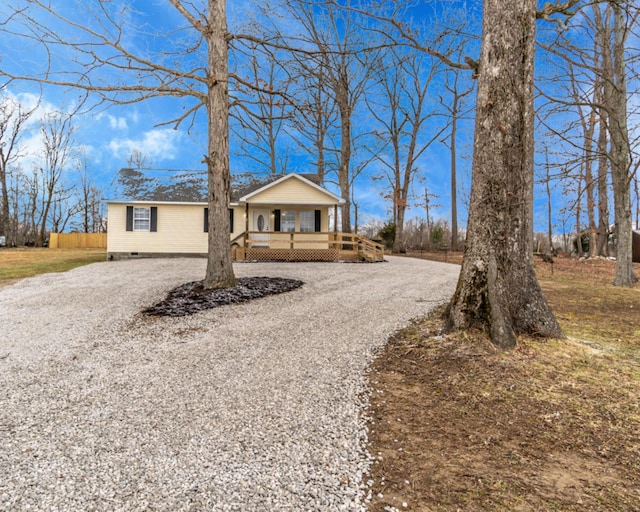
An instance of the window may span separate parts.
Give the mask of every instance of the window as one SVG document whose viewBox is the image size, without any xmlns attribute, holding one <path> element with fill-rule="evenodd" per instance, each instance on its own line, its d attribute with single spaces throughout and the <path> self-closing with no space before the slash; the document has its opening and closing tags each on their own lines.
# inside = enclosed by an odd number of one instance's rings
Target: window
<svg viewBox="0 0 640 512">
<path fill-rule="evenodd" d="M 309 210 L 307 211 L 300 211 L 300 232 L 321 232 L 321 210 Z"/>
<path fill-rule="evenodd" d="M 308 211 L 300 211 L 300 232 L 315 232 L 315 212 L 312 210 Z"/>
<path fill-rule="evenodd" d="M 157 212 L 158 208 L 154 206 L 148 207 L 142 207 L 126 206 L 126 231 L 145 231 L 156 232 L 157 230 L 158 213 Z"/>
<path fill-rule="evenodd" d="M 146 207 L 134 207 L 133 212 L 133 231 L 150 231 L 150 208 Z"/>
<path fill-rule="evenodd" d="M 295 211 L 289 210 L 282 210 L 280 220 L 280 232 L 295 232 Z"/>
</svg>

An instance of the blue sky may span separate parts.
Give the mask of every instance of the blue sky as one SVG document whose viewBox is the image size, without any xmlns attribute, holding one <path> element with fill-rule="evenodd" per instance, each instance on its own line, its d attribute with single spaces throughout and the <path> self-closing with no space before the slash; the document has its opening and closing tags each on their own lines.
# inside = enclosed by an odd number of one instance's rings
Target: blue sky
<svg viewBox="0 0 640 512">
<path fill-rule="evenodd" d="M 152 167 L 162 169 L 204 169 L 202 161 L 206 145 L 206 126 L 201 112 L 187 131 L 188 122 L 176 129 L 161 125 L 179 114 L 190 103 L 174 98 L 157 98 L 129 105 L 104 105 L 75 117 L 74 122 L 77 130 L 74 137 L 77 146 L 88 159 L 91 171 L 104 188 L 107 198 L 112 194 L 108 187 L 118 169 L 127 166 L 127 159 L 132 150 L 138 150 L 152 162 Z M 124 20 L 146 25 L 149 35 L 123 33 L 129 43 L 137 48 L 145 47 L 150 52 L 160 49 L 172 48 L 171 38 L 159 38 L 152 35 L 182 23 L 181 17 L 165 2 L 134 1 L 135 12 L 128 14 Z M 416 193 L 422 197 L 425 186 L 440 198 L 432 199 L 432 204 L 443 205 L 431 214 L 435 217 L 449 215 L 449 159 L 447 147 L 435 142 L 432 150 L 427 152 L 420 163 L 421 179 L 416 185 Z M 374 163 L 355 180 L 354 197 L 359 206 L 360 222 L 370 219 L 383 220 L 389 218 L 389 204 L 380 196 L 385 192 L 380 181 L 371 181 L 368 177 L 376 173 Z M 42 62 L 43 53 L 15 41 L 2 34 L 0 41 L 3 68 L 28 68 L 35 71 Z M 38 114 L 55 111 L 69 111 L 77 105 L 79 92 L 43 85 Z M 262 17 L 257 4 L 249 1 L 228 2 L 228 18 L 231 29 L 246 31 L 248 21 Z M 3 93 L 26 105 L 33 104 L 40 95 L 40 88 L 36 83 L 12 83 Z M 24 135 L 25 157 L 20 165 L 27 172 L 41 150 L 37 124 L 32 122 L 30 132 Z M 311 170 L 308 157 L 291 143 L 286 145 L 291 153 L 290 171 L 307 172 Z M 231 168 L 234 173 L 252 170 L 252 165 L 231 153 Z M 365 126 L 372 120 L 363 107 L 354 112 L 354 125 Z M 93 2 L 76 2 L 72 0 L 58 0 L 55 5 L 73 10 L 79 6 L 93 6 Z M 469 159 L 459 162 L 460 183 L 468 182 Z M 460 148 L 469 151 L 468 139 L 471 130 L 462 126 L 460 133 Z M 408 212 L 407 218 L 414 216 L 425 217 L 424 209 L 421 205 Z M 69 62 L 67 49 L 61 48 L 54 59 Z M 290 20 L 280 20 L 290 32 L 296 29 L 296 23 Z M 71 39 L 77 36 L 72 30 L 68 35 L 62 31 L 68 29 L 61 27 L 60 34 Z M 172 36 L 181 41 L 183 32 L 175 31 Z M 329 177 L 328 188 L 337 189 L 331 182 L 336 181 Z"/>
<path fill-rule="evenodd" d="M 163 124 L 184 112 L 193 102 L 167 97 L 153 99 L 127 105 L 103 105 L 75 117 L 76 132 L 74 141 L 88 159 L 90 169 L 109 197 L 113 194 L 109 186 L 119 168 L 127 166 L 127 160 L 132 150 L 139 151 L 152 162 L 152 167 L 160 169 L 204 169 L 202 161 L 206 146 L 206 127 L 203 113 L 199 114 L 192 124 L 184 123 L 177 129 Z M 124 17 L 123 28 L 129 22 L 144 26 L 144 32 L 123 32 L 124 39 L 133 47 L 152 53 L 158 50 L 168 51 L 193 41 L 185 38 L 182 20 L 173 7 L 162 1 L 151 2 L 140 0 L 133 3 L 134 10 Z M 438 205 L 430 214 L 435 218 L 448 219 L 450 214 L 449 151 L 443 143 L 435 142 L 419 161 L 420 174 L 414 188 L 417 206 L 407 211 L 407 218 L 425 216 L 423 195 L 426 186 L 436 197 L 431 199 L 432 205 Z M 39 116 L 47 112 L 73 109 L 78 103 L 79 92 L 45 85 L 40 96 L 40 89 L 35 83 L 12 83 L 3 93 L 29 106 L 40 97 Z M 379 171 L 373 163 L 355 180 L 354 199 L 359 204 L 360 224 L 369 220 L 384 220 L 389 218 L 389 204 L 381 196 L 385 190 L 380 182 L 369 179 Z M 461 123 L 458 136 L 459 222 L 462 226 L 466 220 L 465 198 L 468 194 L 471 163 L 473 120 L 469 119 Z M 35 69 L 44 63 L 42 54 L 29 45 L 19 44 L 3 33 L 0 37 L 0 52 L 4 69 L 13 67 Z M 261 20 L 260 3 L 244 0 L 228 2 L 228 19 L 231 30 L 246 31 L 251 21 Z M 40 141 L 36 123 L 32 122 L 24 136 L 25 154 L 21 167 L 27 172 L 40 151 Z M 479 36 L 480 1 L 451 1 L 438 3 L 460 8 L 471 17 L 472 29 Z M 284 137 L 284 144 L 290 152 L 291 171 L 307 172 L 311 170 L 308 156 Z M 546 199 L 539 194 L 536 201 L 536 230 L 546 231 Z M 354 114 L 353 126 L 364 127 L 371 125 L 372 117 L 361 104 Z M 231 153 L 231 170 L 236 174 L 254 169 L 250 162 Z M 77 2 L 73 0 L 56 0 L 56 6 L 72 9 L 92 7 L 96 2 Z M 290 35 L 298 29 L 296 22 L 281 17 L 278 21 Z M 418 5 L 412 14 L 412 23 L 419 24 L 426 11 Z M 433 122 L 422 137 L 428 138 L 443 124 L 442 118 Z M 197 62 L 198 53 L 187 58 L 167 55 L 166 58 L 182 58 L 182 67 Z M 68 61 L 66 50 L 62 47 L 52 60 Z M 437 94 L 443 94 L 442 87 L 434 87 L 431 96 L 431 104 L 437 104 Z M 478 48 L 470 45 L 468 53 L 477 58 Z M 123 0 L 114 0 L 108 4 L 114 8 L 124 4 Z M 172 30 L 170 37 L 158 37 L 157 33 L 165 33 L 167 29 Z M 60 32 L 63 37 L 74 38 L 77 34 Z M 474 97 L 470 95 L 467 106 L 473 105 Z M 337 193 L 337 188 L 329 182 L 328 187 Z M 231 138 L 232 148 L 239 142 Z M 101 77 L 108 81 L 111 77 Z"/>
</svg>

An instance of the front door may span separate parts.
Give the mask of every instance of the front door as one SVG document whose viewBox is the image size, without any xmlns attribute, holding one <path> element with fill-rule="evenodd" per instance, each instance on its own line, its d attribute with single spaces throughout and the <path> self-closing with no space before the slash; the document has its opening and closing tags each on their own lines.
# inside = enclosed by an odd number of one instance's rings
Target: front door
<svg viewBox="0 0 640 512">
<path fill-rule="evenodd" d="M 252 216 L 252 227 L 251 231 L 253 231 L 251 238 L 254 240 L 253 247 L 269 247 L 270 243 L 270 237 L 269 233 L 270 229 L 270 210 L 254 209 Z"/>
</svg>

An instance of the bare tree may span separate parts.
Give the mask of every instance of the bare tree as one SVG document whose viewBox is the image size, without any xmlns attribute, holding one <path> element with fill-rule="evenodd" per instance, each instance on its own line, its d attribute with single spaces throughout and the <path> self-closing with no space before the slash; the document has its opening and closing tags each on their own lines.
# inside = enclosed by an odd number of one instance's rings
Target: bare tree
<svg viewBox="0 0 640 512">
<path fill-rule="evenodd" d="M 79 183 L 76 192 L 77 209 L 80 216 L 80 230 L 85 233 L 92 233 L 99 232 L 102 226 L 101 204 L 102 202 L 102 190 L 98 187 L 90 170 L 86 157 L 81 160 L 81 168 L 79 172 Z"/>
<path fill-rule="evenodd" d="M 616 238 L 617 245 L 616 258 L 616 271 L 614 285 L 623 286 L 633 286 L 638 280 L 633 271 L 632 248 L 631 179 L 631 153 L 629 133 L 627 123 L 627 100 L 626 43 L 628 35 L 627 21 L 621 4 L 617 1 L 609 0 L 608 4 L 613 12 L 612 70 L 605 70 L 604 83 L 604 98 L 608 114 L 611 143 L 610 154 L 614 201 Z M 640 12 L 637 7 L 632 16 L 636 20 Z"/>
<path fill-rule="evenodd" d="M 96 0 L 69 11 L 45 0 L 26 0 L 19 5 L 7 4 L 0 8 L 0 13 L 6 21 L 0 29 L 16 46 L 15 51 L 25 45 L 41 50 L 49 59 L 44 67 L 36 69 L 32 65 L 21 67 L 18 63 L 2 58 L 0 72 L 11 81 L 29 81 L 85 91 L 102 102 L 128 104 L 152 98 L 171 96 L 185 100 L 183 113 L 166 123 L 176 126 L 192 118 L 201 109 L 205 109 L 208 122 L 207 148 L 203 159 L 208 171 L 209 230 L 208 235 L 208 259 L 204 282 L 206 288 L 228 287 L 235 284 L 229 241 L 229 225 L 228 206 L 230 185 L 228 115 L 228 46 L 233 37 L 227 29 L 225 0 L 210 0 L 200 3 L 167 0 L 183 21 L 166 30 L 172 37 L 157 37 L 156 52 L 137 44 L 133 34 L 148 33 L 149 26 L 135 25 L 136 13 L 132 6 L 108 0 Z M 144 24 L 153 23 L 153 17 L 147 17 Z"/>
<path fill-rule="evenodd" d="M 450 119 L 450 129 L 448 145 L 450 152 L 450 171 L 451 193 L 451 248 L 457 251 L 459 246 L 458 227 L 457 193 L 458 189 L 457 178 L 457 140 L 458 122 L 468 113 L 469 109 L 465 108 L 464 99 L 473 92 L 473 85 L 461 90 L 459 83 L 461 79 L 462 70 L 454 68 L 449 71 L 444 87 L 449 92 L 450 98 L 450 102 L 444 101 L 441 97 L 441 102 L 448 112 Z"/>
<path fill-rule="evenodd" d="M 574 146 L 584 152 L 584 172 L 592 247 L 597 247 L 596 254 L 606 255 L 609 233 L 608 189 L 609 177 L 613 189 L 616 243 L 617 249 L 615 285 L 629 286 L 636 282 L 631 260 L 631 239 L 632 217 L 631 213 L 632 149 L 634 143 L 630 138 L 628 127 L 628 99 L 627 40 L 640 15 L 640 9 L 632 2 L 612 0 L 603 0 L 592 4 L 583 17 L 584 23 L 580 30 L 568 32 L 544 48 L 563 61 L 559 69 L 567 67 L 573 71 L 566 78 L 571 81 L 573 91 L 569 102 L 564 98 L 554 98 L 556 103 L 573 105 L 579 110 L 584 141 Z M 599 220 L 596 228 L 591 208 L 595 206 L 595 191 L 597 187 Z M 596 188 L 591 167 L 596 161 L 598 166 Z M 592 48 L 584 48 L 584 40 L 589 41 Z M 577 33 L 581 34 L 580 38 L 571 37 Z M 593 243 L 597 232 L 597 243 Z"/>
<path fill-rule="evenodd" d="M 59 233 L 64 232 L 67 226 L 76 214 L 80 213 L 79 203 L 76 200 L 76 188 L 73 186 L 67 187 L 59 186 L 55 192 L 52 199 L 49 218 L 50 233 Z"/>
<path fill-rule="evenodd" d="M 336 107 L 339 119 L 339 138 L 336 174 L 341 196 L 345 201 L 342 210 L 342 232 L 351 232 L 351 186 L 358 172 L 352 168 L 354 140 L 353 115 L 367 88 L 371 78 L 378 65 L 378 50 L 372 50 L 371 41 L 367 39 L 364 23 L 357 22 L 355 11 L 348 9 L 341 9 L 332 3 L 322 4 L 313 4 L 302 1 L 290 0 L 288 4 L 289 14 L 297 20 L 302 28 L 299 37 L 303 40 L 301 45 L 308 49 L 304 53 L 309 61 L 307 66 L 314 66 L 322 72 L 314 76 L 323 78 L 322 89 L 330 96 Z"/>
<path fill-rule="evenodd" d="M 595 195 L 596 183 L 593 177 L 593 166 L 595 159 L 594 135 L 597 125 L 597 109 L 592 106 L 595 100 L 583 99 L 583 93 L 574 78 L 571 82 L 571 95 L 576 106 L 583 139 L 582 146 L 583 157 L 580 164 L 581 171 L 579 179 L 584 181 L 584 189 L 586 196 L 586 209 L 588 220 L 589 242 L 589 257 L 597 256 L 597 228 L 595 218 Z M 580 224 L 578 220 L 577 231 L 577 238 L 581 253 L 582 251 Z M 597 95 L 597 88 L 593 87 L 592 96 Z M 573 66 L 569 65 L 570 75 L 573 76 Z M 577 215 L 579 220 L 579 209 Z"/>
<path fill-rule="evenodd" d="M 376 160 L 382 165 L 382 173 L 391 190 L 393 219 L 396 228 L 393 252 L 405 252 L 404 224 L 411 184 L 418 170 L 418 160 L 433 142 L 437 140 L 446 128 L 440 128 L 426 139 L 427 121 L 438 113 L 432 109 L 428 110 L 428 92 L 433 79 L 439 71 L 439 61 L 414 51 L 402 52 L 397 48 L 390 51 L 390 59 L 379 81 L 380 94 L 378 99 L 367 99 L 370 113 L 378 122 L 382 129 L 374 131 L 383 148 L 376 156 Z"/>
<path fill-rule="evenodd" d="M 325 72 L 321 62 L 316 65 L 310 65 L 307 59 L 294 53 L 297 85 L 294 104 L 296 109 L 296 113 L 292 121 L 290 134 L 301 149 L 312 157 L 316 172 L 321 182 L 324 183 L 328 168 L 327 148 L 331 130 L 336 120 L 336 109 L 335 104 L 325 86 L 326 82 Z"/>
<path fill-rule="evenodd" d="M 536 13 L 536 0 L 488 0 L 484 3 L 482 44 L 478 72 L 478 84 L 472 189 L 465 254 L 457 289 L 448 308 L 449 325 L 457 329 L 480 326 L 488 331 L 494 344 L 505 349 L 516 346 L 515 332 L 561 337 L 562 332 L 542 293 L 533 269 L 533 222 L 534 87 L 533 66 L 537 16 L 552 16 L 552 12 Z"/>
<path fill-rule="evenodd" d="M 292 80 L 284 68 L 283 53 L 254 43 L 250 45 L 246 57 L 244 80 L 236 84 L 231 105 L 232 121 L 231 127 L 239 146 L 237 153 L 245 161 L 253 163 L 259 172 L 265 172 L 271 175 L 287 173 L 289 153 L 283 143 L 283 137 L 286 133 L 286 124 L 292 117 L 293 104 L 289 92 Z"/>
<path fill-rule="evenodd" d="M 35 172 L 40 174 L 41 181 L 40 214 L 38 231 L 36 239 L 36 244 L 41 247 L 46 237 L 46 232 L 51 220 L 55 221 L 52 228 L 57 233 L 63 220 L 65 225 L 70 217 L 68 212 L 62 211 L 65 203 L 71 195 L 70 191 L 66 190 L 61 186 L 64 171 L 68 169 L 74 157 L 73 136 L 75 128 L 72 122 L 72 115 L 57 113 L 47 114 L 41 124 L 42 148 L 42 163 Z M 56 208 L 54 219 L 51 215 Z"/>
<path fill-rule="evenodd" d="M 0 101 L 0 195 L 1 199 L 0 210 L 0 233 L 6 236 L 6 241 L 8 245 L 16 244 L 15 233 L 11 228 L 10 190 L 8 186 L 10 167 L 15 164 L 21 155 L 20 142 L 26 124 L 32 115 L 35 109 L 25 109 L 21 104 L 6 96 L 1 96 Z"/>
<path fill-rule="evenodd" d="M 135 169 L 150 169 L 153 165 L 153 161 L 139 149 L 132 149 L 127 160 L 128 167 Z"/>
</svg>

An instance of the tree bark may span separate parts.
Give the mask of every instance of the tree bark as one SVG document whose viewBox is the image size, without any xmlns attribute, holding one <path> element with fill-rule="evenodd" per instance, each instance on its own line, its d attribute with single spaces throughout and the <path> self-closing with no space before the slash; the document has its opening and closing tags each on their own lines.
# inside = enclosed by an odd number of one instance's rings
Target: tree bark
<svg viewBox="0 0 640 512">
<path fill-rule="evenodd" d="M 351 108 L 349 100 L 348 86 L 344 87 L 339 87 L 336 93 L 336 100 L 340 114 L 341 136 L 340 158 L 338 174 L 339 187 L 341 195 L 345 202 L 342 207 L 341 226 L 342 232 L 347 233 L 351 233 L 351 207 L 350 180 L 351 142 Z"/>
<path fill-rule="evenodd" d="M 226 12 L 226 0 L 209 0 L 208 25 L 207 37 L 208 49 L 209 79 L 207 101 L 208 125 L 208 153 L 205 159 L 208 172 L 208 222 L 209 226 L 208 237 L 208 258 L 204 284 L 205 288 L 221 288 L 234 286 L 236 282 L 231 259 L 228 205 L 230 200 L 229 132 L 228 117 L 229 102 L 228 97 L 228 58 Z"/>
<path fill-rule="evenodd" d="M 451 113 L 452 119 L 450 141 L 450 175 L 451 197 L 451 250 L 458 251 L 458 226 L 457 203 L 457 155 L 456 153 L 457 149 L 456 145 L 457 129 L 458 103 L 459 99 L 456 87 L 454 94 L 453 104 Z M 457 84 L 457 76 L 456 78 L 456 86 Z"/>
<path fill-rule="evenodd" d="M 614 15 L 613 46 L 613 72 L 614 82 L 608 88 L 607 103 L 610 112 L 609 121 L 611 140 L 612 178 L 614 197 L 615 224 L 617 244 L 616 261 L 616 273 L 613 285 L 618 286 L 633 286 L 638 280 L 633 271 L 632 246 L 631 179 L 631 164 L 629 140 L 627 121 L 627 96 L 625 50 L 627 28 L 625 24 L 624 15 L 620 4 L 610 0 Z"/>
<path fill-rule="evenodd" d="M 598 154 L 598 242 L 597 252 L 598 256 L 609 257 L 609 222 L 608 189 L 609 162 L 608 151 L 608 126 L 609 120 L 607 108 L 601 107 L 599 111 L 599 119 L 597 148 Z M 598 63 L 600 67 L 599 79 L 595 85 L 595 98 L 598 105 L 604 105 L 606 96 L 606 83 L 612 81 L 612 61 L 610 45 L 611 31 L 608 21 L 604 22 L 599 5 L 595 5 L 593 10 L 596 33 L 595 41 L 599 56 Z"/>
<path fill-rule="evenodd" d="M 447 311 L 449 326 L 455 329 L 481 327 L 488 332 L 494 344 L 504 349 L 516 346 L 516 332 L 552 337 L 563 337 L 562 332 L 543 295 L 535 275 L 533 265 L 533 157 L 534 151 L 533 68 L 536 22 L 536 0 L 486 0 L 484 5 L 482 46 L 479 69 L 474 148 L 473 173 L 467 239 L 461 272 L 456 291 Z"/>
<path fill-rule="evenodd" d="M 608 178 L 609 161 L 607 155 L 607 119 L 604 111 L 601 111 L 599 123 L 598 150 L 598 219 L 598 227 L 597 256 L 609 257 L 609 221 Z"/>
</svg>

